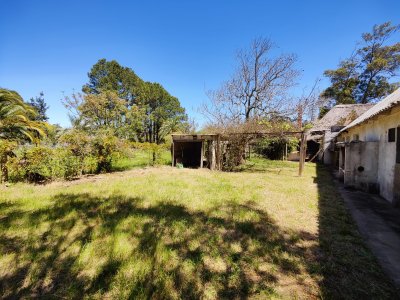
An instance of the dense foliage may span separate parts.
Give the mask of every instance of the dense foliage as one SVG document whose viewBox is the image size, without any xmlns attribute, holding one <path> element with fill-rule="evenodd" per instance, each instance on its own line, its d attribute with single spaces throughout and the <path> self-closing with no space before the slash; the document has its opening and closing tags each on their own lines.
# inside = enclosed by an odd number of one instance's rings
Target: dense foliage
<svg viewBox="0 0 400 300">
<path fill-rule="evenodd" d="M 118 62 L 100 59 L 92 68 L 88 74 L 89 82 L 82 87 L 83 94 L 75 94 L 70 97 L 66 97 L 64 101 L 65 106 L 70 110 L 70 117 L 76 127 L 88 130 L 104 128 L 113 128 L 116 136 L 134 141 L 147 142 L 160 144 L 164 141 L 166 136 L 174 131 L 184 131 L 189 127 L 187 116 L 178 99 L 167 92 L 162 85 L 158 83 L 146 82 L 137 76 L 132 69 L 121 66 Z"/>
<path fill-rule="evenodd" d="M 103 59 L 94 65 L 89 75 L 89 83 L 83 87 L 83 92 L 65 98 L 64 104 L 70 111 L 72 129 L 64 129 L 57 125 L 48 125 L 46 112 L 48 108 L 43 93 L 26 103 L 18 93 L 5 89 L 0 89 L 0 169 L 1 181 L 12 181 L 45 182 L 59 178 L 70 179 L 86 174 L 108 172 L 121 167 L 120 161 L 131 157 L 135 148 L 148 156 L 147 164 L 156 164 L 165 161 L 163 156 L 169 147 L 163 143 L 168 135 L 173 131 L 186 130 L 190 128 L 185 112 L 178 99 L 170 95 L 160 84 L 144 82 L 129 68 L 122 67 L 115 61 L 107 61 Z"/>
<path fill-rule="evenodd" d="M 348 59 L 341 61 L 338 68 L 334 70 L 326 70 L 324 75 L 330 79 L 331 85 L 323 91 L 322 96 L 333 100 L 334 104 L 368 103 L 379 100 L 391 93 L 398 87 L 398 83 L 391 83 L 391 79 L 395 77 L 400 67 L 400 43 L 389 44 L 389 38 L 400 28 L 398 25 L 394 26 L 389 22 L 379 25 L 375 25 L 371 33 L 364 33 L 362 36 L 362 41 L 352 56 Z"/>
<path fill-rule="evenodd" d="M 266 158 L 274 160 L 282 159 L 286 157 L 286 155 L 293 151 L 297 148 L 299 143 L 298 139 L 294 138 L 278 137 L 269 137 L 260 140 L 256 143 L 254 149 L 256 153 Z"/>
<path fill-rule="evenodd" d="M 43 143 L 42 145 L 23 145 L 16 147 L 10 148 L 9 143 L 4 141 L 0 142 L 0 149 L 2 158 L 8 154 L 9 158 L 4 160 L 3 169 L 5 169 L 11 181 L 43 182 L 60 178 L 69 179 L 85 174 L 108 172 L 112 170 L 113 160 L 119 155 L 126 155 L 129 148 L 123 141 L 118 139 L 113 135 L 106 132 L 102 132 L 92 136 L 88 136 L 83 132 L 74 129 L 66 131 L 60 138 L 56 147 Z"/>
</svg>

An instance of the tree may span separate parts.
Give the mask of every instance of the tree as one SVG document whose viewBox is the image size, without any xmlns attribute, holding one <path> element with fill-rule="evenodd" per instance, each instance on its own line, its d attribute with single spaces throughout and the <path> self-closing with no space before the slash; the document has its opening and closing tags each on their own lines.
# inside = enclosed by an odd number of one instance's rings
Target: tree
<svg viewBox="0 0 400 300">
<path fill-rule="evenodd" d="M 40 92 L 39 97 L 31 98 L 29 104 L 36 109 L 37 113 L 37 114 L 34 119 L 37 121 L 42 121 L 47 122 L 49 118 L 48 117 L 46 113 L 49 107 L 45 101 L 43 92 Z"/>
<path fill-rule="evenodd" d="M 46 135 L 46 123 L 35 120 L 37 116 L 37 112 L 33 107 L 23 101 L 22 97 L 17 92 L 1 88 L 0 89 L 0 139 L 27 140 L 33 142 L 35 142 Z"/>
<path fill-rule="evenodd" d="M 372 101 L 377 101 L 391 93 L 398 87 L 399 83 L 390 83 L 391 79 L 397 76 L 397 72 L 400 67 L 400 43 L 387 45 L 388 40 L 393 34 L 399 30 L 399 25 L 392 26 L 391 22 L 387 22 L 380 25 L 375 25 L 370 33 L 364 33 L 362 36 L 362 41 L 359 47 L 350 58 L 340 62 L 338 69 L 325 71 L 324 75 L 330 79 L 331 84 L 322 94 L 323 97 L 334 99 L 337 104 L 360 103 L 368 103 Z"/>
<path fill-rule="evenodd" d="M 298 71 L 295 70 L 296 56 L 292 54 L 282 54 L 276 57 L 271 56 L 271 52 L 273 45 L 270 40 L 264 38 L 254 39 L 249 49 L 239 51 L 237 56 L 238 66 L 236 71 L 231 78 L 221 86 L 218 90 L 209 92 L 211 104 L 204 106 L 204 111 L 207 116 L 211 118 L 213 122 L 223 123 L 227 121 L 242 122 L 246 122 L 253 118 L 266 117 L 272 114 L 284 113 L 288 106 L 288 90 L 293 86 L 298 75 Z"/>
<path fill-rule="evenodd" d="M 82 118 L 86 125 L 92 129 L 106 128 L 110 128 L 115 129 L 123 125 L 126 119 L 126 115 L 128 110 L 126 106 L 126 101 L 118 97 L 118 95 L 113 91 L 105 91 L 98 94 L 89 94 L 84 96 L 84 100 L 78 109 L 80 110 Z"/>
<path fill-rule="evenodd" d="M 86 130 L 112 129 L 115 134 L 120 137 L 132 140 L 138 140 L 138 132 L 141 132 L 143 127 L 144 113 L 137 105 L 133 105 L 128 108 L 124 99 L 119 98 L 115 91 L 102 91 L 98 94 L 89 94 L 73 93 L 72 96 L 66 96 L 62 101 L 64 105 L 69 111 L 69 116 L 74 128 Z"/>
<path fill-rule="evenodd" d="M 360 82 L 359 81 L 357 70 L 357 64 L 354 60 L 354 58 L 340 62 L 338 69 L 334 70 L 327 70 L 324 72 L 324 76 L 329 77 L 331 82 L 331 86 L 324 90 L 321 96 L 330 99 L 334 99 L 337 104 L 351 104 L 356 103 L 355 95 L 355 91 Z"/>
<path fill-rule="evenodd" d="M 126 100 L 128 105 L 134 105 L 138 89 L 142 83 L 142 80 L 136 75 L 132 69 L 121 66 L 116 60 L 108 61 L 105 59 L 100 59 L 91 69 L 88 74 L 89 82 L 82 87 L 82 91 L 87 94 L 99 94 L 104 91 L 115 91 L 120 98 Z"/>
<path fill-rule="evenodd" d="M 145 126 L 145 141 L 152 143 L 159 143 L 163 141 L 165 136 L 177 129 L 179 124 L 183 124 L 188 119 L 184 108 L 182 108 L 178 99 L 172 96 L 158 83 L 145 82 L 138 97 L 138 105 L 144 109 L 145 113 L 144 128 Z"/>
<path fill-rule="evenodd" d="M 85 95 L 75 94 L 64 99 L 64 104 L 69 110 L 72 123 L 81 128 L 86 127 L 90 128 L 89 123 L 98 127 L 112 127 L 118 136 L 136 140 L 157 143 L 164 141 L 165 134 L 169 134 L 176 127 L 187 120 L 184 108 L 181 107 L 179 100 L 171 95 L 158 83 L 145 82 L 136 75 L 132 69 L 121 66 L 118 62 L 100 59 L 92 68 L 88 74 L 90 83 L 85 84 L 82 89 Z"/>
<path fill-rule="evenodd" d="M 17 92 L 1 88 L 0 89 L 0 166 L 1 176 L 0 181 L 8 181 L 8 173 L 7 162 L 9 158 L 14 155 L 13 151 L 17 146 L 17 141 L 27 141 L 36 142 L 41 138 L 45 136 L 46 128 L 46 123 L 37 121 L 35 120 L 37 113 L 33 107 L 23 101 L 22 97 Z"/>
</svg>

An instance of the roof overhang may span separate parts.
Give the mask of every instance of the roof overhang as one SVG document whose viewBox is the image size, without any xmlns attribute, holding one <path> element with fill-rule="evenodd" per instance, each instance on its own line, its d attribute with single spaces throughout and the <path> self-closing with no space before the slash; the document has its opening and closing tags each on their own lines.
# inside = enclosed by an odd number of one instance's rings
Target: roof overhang
<svg viewBox="0 0 400 300">
<path fill-rule="evenodd" d="M 172 140 L 175 141 L 188 141 L 186 142 L 195 141 L 215 140 L 216 140 L 218 136 L 217 134 L 172 134 Z"/>
</svg>

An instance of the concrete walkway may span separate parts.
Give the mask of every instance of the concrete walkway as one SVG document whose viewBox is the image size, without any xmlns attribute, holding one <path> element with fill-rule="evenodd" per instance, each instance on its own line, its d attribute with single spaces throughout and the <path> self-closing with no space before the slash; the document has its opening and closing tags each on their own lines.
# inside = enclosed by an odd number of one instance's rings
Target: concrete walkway
<svg viewBox="0 0 400 300">
<path fill-rule="evenodd" d="M 400 209 L 394 207 L 388 202 L 378 196 L 358 191 L 348 190 L 343 187 L 343 185 L 339 185 L 339 191 L 342 196 L 356 223 L 361 234 L 385 271 L 394 282 L 396 287 L 400 292 Z"/>
</svg>

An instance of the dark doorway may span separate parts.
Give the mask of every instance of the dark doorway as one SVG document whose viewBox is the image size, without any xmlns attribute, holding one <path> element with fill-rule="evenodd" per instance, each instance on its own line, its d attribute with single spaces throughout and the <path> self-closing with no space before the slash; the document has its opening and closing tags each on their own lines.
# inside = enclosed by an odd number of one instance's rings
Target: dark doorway
<svg viewBox="0 0 400 300">
<path fill-rule="evenodd" d="M 314 157 L 316 155 L 320 148 L 320 143 L 317 142 L 313 140 L 309 140 L 308 142 L 307 140 L 307 151 L 306 149 L 307 154 L 307 158 L 310 159 Z"/>
<path fill-rule="evenodd" d="M 180 142 L 176 141 L 174 144 L 174 165 L 181 163 L 184 167 L 195 168 L 199 168 L 201 165 L 201 157 L 202 141 L 184 141 Z"/>
</svg>

